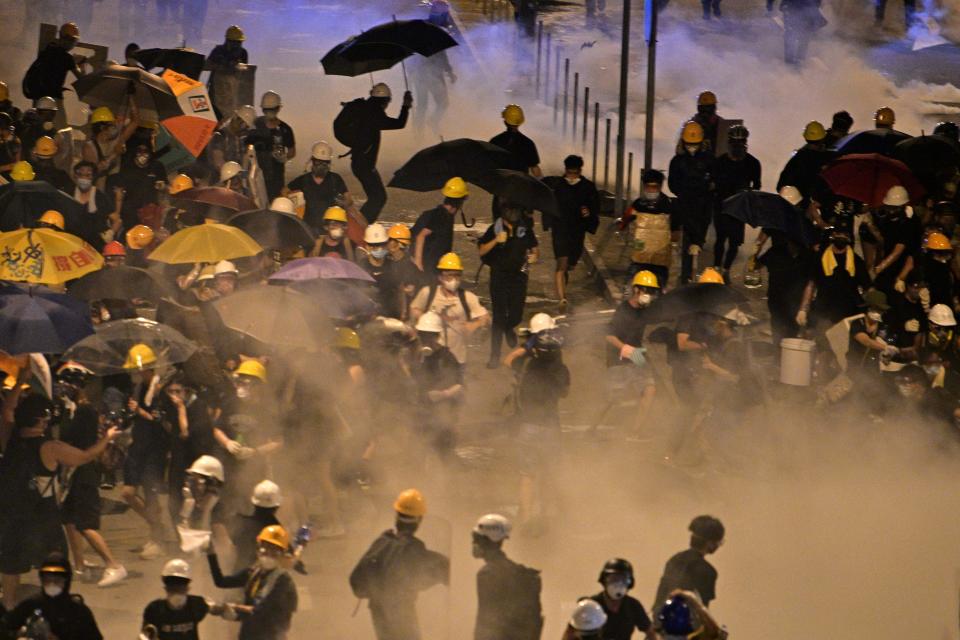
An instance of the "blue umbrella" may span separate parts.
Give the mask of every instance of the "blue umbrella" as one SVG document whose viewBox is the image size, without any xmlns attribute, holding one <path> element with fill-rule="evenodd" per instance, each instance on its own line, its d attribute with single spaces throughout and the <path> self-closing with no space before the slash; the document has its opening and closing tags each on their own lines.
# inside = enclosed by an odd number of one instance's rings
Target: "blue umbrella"
<svg viewBox="0 0 960 640">
<path fill-rule="evenodd" d="M 57 354 L 62 353 L 79 340 L 94 333 L 88 306 L 83 302 L 66 295 L 54 293 L 43 287 L 22 288 L 15 286 L 0 287 L 0 349 L 11 355 L 30 353 L 44 353 Z"/>
</svg>

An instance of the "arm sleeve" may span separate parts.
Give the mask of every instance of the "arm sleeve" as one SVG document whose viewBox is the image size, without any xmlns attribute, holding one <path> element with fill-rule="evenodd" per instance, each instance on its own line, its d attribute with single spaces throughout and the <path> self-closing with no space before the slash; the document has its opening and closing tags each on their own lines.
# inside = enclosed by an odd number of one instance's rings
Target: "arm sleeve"
<svg viewBox="0 0 960 640">
<path fill-rule="evenodd" d="M 478 297 L 471 292 L 466 292 L 466 300 L 470 310 L 470 315 L 473 320 L 487 315 L 488 313 L 487 309 L 481 305 Z"/>
<path fill-rule="evenodd" d="M 385 112 L 381 112 L 374 124 L 374 128 L 382 130 L 395 130 L 402 129 L 406 126 L 409 112 L 409 107 L 402 107 L 397 118 L 388 117 Z"/>
<path fill-rule="evenodd" d="M 289 574 L 284 574 L 278 578 L 276 584 L 267 597 L 255 606 L 254 612 L 259 615 L 266 615 L 280 620 L 289 618 L 297 610 L 298 600 L 295 584 Z"/>
<path fill-rule="evenodd" d="M 477 240 L 478 245 L 487 243 L 494 239 L 495 234 L 494 231 L 494 225 L 490 225 L 479 239 L 478 242 Z"/>
<path fill-rule="evenodd" d="M 207 556 L 212 577 L 215 585 L 219 588 L 239 588 L 245 586 L 249 575 L 249 569 L 244 569 L 237 573 L 232 575 L 226 576 L 222 573 L 219 563 L 218 558 L 216 554 L 210 554 Z"/>
<path fill-rule="evenodd" d="M 675 196 L 680 194 L 678 192 L 682 190 L 681 173 L 680 164 L 677 160 L 678 156 L 674 156 L 670 163 L 668 170 L 668 188 Z"/>
<path fill-rule="evenodd" d="M 287 183 L 287 188 L 292 191 L 303 191 L 304 176 L 305 174 L 295 178 Z"/>
</svg>

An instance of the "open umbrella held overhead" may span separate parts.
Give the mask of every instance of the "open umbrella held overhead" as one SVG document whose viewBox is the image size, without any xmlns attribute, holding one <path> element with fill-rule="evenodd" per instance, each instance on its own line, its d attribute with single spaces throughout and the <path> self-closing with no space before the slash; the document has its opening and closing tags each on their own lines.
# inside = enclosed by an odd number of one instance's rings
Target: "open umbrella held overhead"
<svg viewBox="0 0 960 640">
<path fill-rule="evenodd" d="M 0 351 L 13 355 L 29 353 L 62 353 L 75 343 L 93 333 L 89 310 L 86 304 L 74 298 L 61 294 L 54 293 L 43 287 L 20 287 L 11 285 L 0 288 Z"/>
<path fill-rule="evenodd" d="M 520 171 L 527 169 L 509 151 L 488 142 L 466 138 L 461 138 L 444 142 L 422 149 L 415 154 L 396 171 L 388 186 L 403 189 L 422 192 L 441 189 L 448 179 L 456 176 L 482 187 L 479 182 L 497 169 L 510 169 Z"/>
<path fill-rule="evenodd" d="M 63 356 L 63 360 L 73 360 L 88 367 L 98 375 L 110 375 L 128 372 L 128 352 L 135 344 L 145 344 L 154 352 L 160 365 L 172 365 L 184 363 L 197 351 L 197 345 L 174 329 L 161 323 L 142 318 L 134 318 L 111 321 L 97 326 L 96 333 L 74 344 Z"/>
<path fill-rule="evenodd" d="M 103 257 L 81 238 L 61 231 L 44 228 L 27 228 L 0 234 L 0 280 L 41 284 L 61 284 L 100 269 L 104 262 Z"/>
<path fill-rule="evenodd" d="M 167 239 L 148 256 L 149 259 L 170 264 L 189 264 L 201 262 L 214 263 L 219 261 L 254 256 L 263 251 L 262 247 L 246 233 L 236 227 L 214 223 L 208 223 L 182 229 Z"/>
</svg>

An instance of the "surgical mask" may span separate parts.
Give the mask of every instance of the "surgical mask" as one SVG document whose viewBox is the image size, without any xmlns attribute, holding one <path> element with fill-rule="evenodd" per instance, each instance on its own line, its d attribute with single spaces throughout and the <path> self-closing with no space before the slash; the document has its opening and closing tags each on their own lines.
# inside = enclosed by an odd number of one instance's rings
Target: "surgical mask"
<svg viewBox="0 0 960 640">
<path fill-rule="evenodd" d="M 695 144 L 687 144 L 683 146 L 687 152 L 692 155 L 696 153 L 699 149 L 699 145 Z"/>
<path fill-rule="evenodd" d="M 648 293 L 640 293 L 637 300 L 640 305 L 645 306 L 650 304 L 652 300 L 652 296 Z"/>
<path fill-rule="evenodd" d="M 460 287 L 460 278 L 450 280 L 444 280 L 442 283 L 443 286 L 447 291 L 452 293 L 457 291 Z"/>
<path fill-rule="evenodd" d="M 46 596 L 52 598 L 56 598 L 62 594 L 64 589 L 61 585 L 53 584 L 48 584 L 43 586 L 43 590 Z"/>
<path fill-rule="evenodd" d="M 182 609 L 186 605 L 187 601 L 187 594 L 172 594 L 167 597 L 167 602 L 169 606 L 173 609 Z"/>
<path fill-rule="evenodd" d="M 258 555 L 258 563 L 261 568 L 267 571 L 275 570 L 278 567 L 279 563 L 278 559 L 276 558 L 265 555 Z"/>
<path fill-rule="evenodd" d="M 874 322 L 880 322 L 882 319 L 882 313 L 877 311 L 868 311 L 866 315 L 868 319 Z"/>
<path fill-rule="evenodd" d="M 940 263 L 948 263 L 950 259 L 950 255 L 942 253 L 934 253 L 934 260 Z"/>
<path fill-rule="evenodd" d="M 617 581 L 618 582 L 612 582 L 605 585 L 605 593 L 611 598 L 615 600 L 620 600 L 627 594 L 627 587 L 626 583 Z"/>
<path fill-rule="evenodd" d="M 149 162 L 151 156 L 144 154 L 137 154 L 135 157 L 135 165 L 141 168 L 145 168 Z"/>
<path fill-rule="evenodd" d="M 421 357 L 424 358 L 430 357 L 434 352 L 433 347 L 424 345 L 420 348 L 419 352 Z"/>
<path fill-rule="evenodd" d="M 92 186 L 93 182 L 91 179 L 85 178 L 78 178 L 76 181 L 76 185 L 80 190 L 85 192 L 90 190 Z"/>
<path fill-rule="evenodd" d="M 381 260 L 386 256 L 387 252 L 386 248 L 380 247 L 382 248 L 371 249 L 370 254 L 374 259 Z"/>
<path fill-rule="evenodd" d="M 247 399 L 250 395 L 250 391 L 248 387 L 244 386 L 241 386 L 237 388 L 236 394 L 239 399 Z"/>
<path fill-rule="evenodd" d="M 344 229 L 339 227 L 335 227 L 328 230 L 328 234 L 330 238 L 335 239 L 341 239 L 344 235 Z"/>
<path fill-rule="evenodd" d="M 571 185 L 575 185 L 579 183 L 582 179 L 581 176 L 565 176 L 565 179 L 567 183 Z"/>
<path fill-rule="evenodd" d="M 329 172 L 330 166 L 327 164 L 312 164 L 312 175 L 316 177 L 325 177 Z"/>
<path fill-rule="evenodd" d="M 654 191 L 646 190 L 641 193 L 643 198 L 649 201 L 653 201 L 658 199 L 661 193 L 658 189 Z"/>
</svg>

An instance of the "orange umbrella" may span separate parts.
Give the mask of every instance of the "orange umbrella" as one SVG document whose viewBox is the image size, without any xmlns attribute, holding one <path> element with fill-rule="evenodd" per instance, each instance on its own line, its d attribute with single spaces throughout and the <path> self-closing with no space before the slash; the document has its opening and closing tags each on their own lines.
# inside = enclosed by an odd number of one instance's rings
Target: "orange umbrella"
<svg viewBox="0 0 960 640">
<path fill-rule="evenodd" d="M 178 72 L 168 69 L 161 76 L 177 98 L 182 114 L 167 118 L 162 121 L 163 126 L 195 157 L 200 154 L 213 136 L 217 122 L 206 87 L 201 83 Z"/>
</svg>

